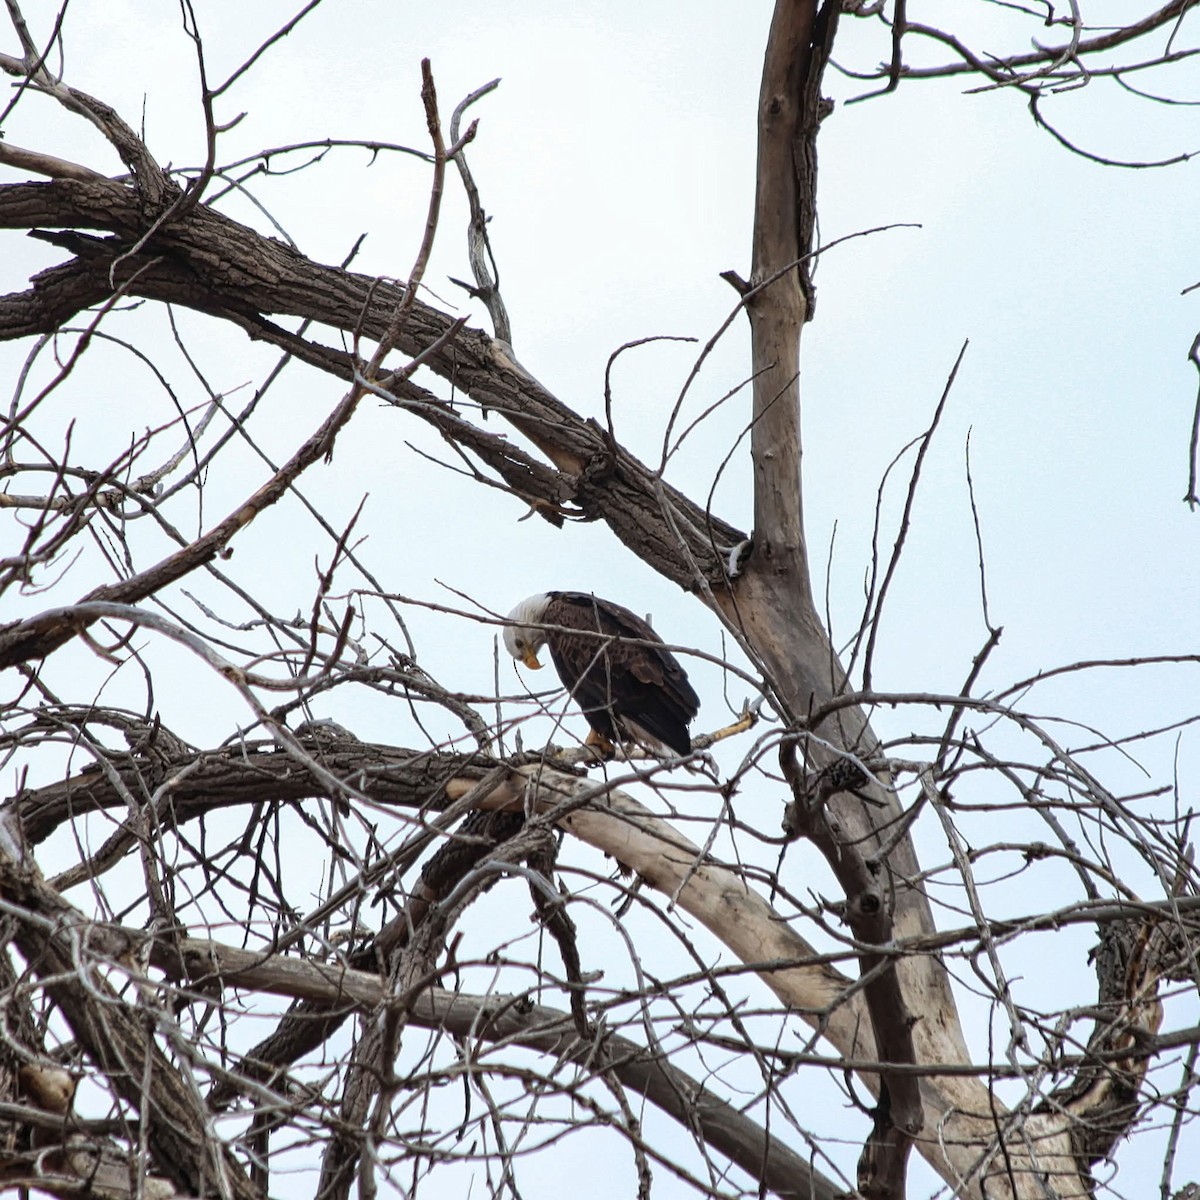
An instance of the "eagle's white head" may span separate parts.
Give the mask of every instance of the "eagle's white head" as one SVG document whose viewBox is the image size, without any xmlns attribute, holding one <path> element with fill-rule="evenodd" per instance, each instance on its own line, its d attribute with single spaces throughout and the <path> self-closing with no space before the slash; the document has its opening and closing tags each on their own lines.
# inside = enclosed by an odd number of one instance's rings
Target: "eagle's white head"
<svg viewBox="0 0 1200 1200">
<path fill-rule="evenodd" d="M 509 653 L 532 669 L 539 669 L 542 665 L 537 657 L 537 650 L 546 643 L 546 632 L 538 627 L 543 620 L 551 598 L 548 594 L 540 593 L 527 598 L 514 607 L 506 619 L 511 623 L 504 628 L 504 643 Z"/>
</svg>

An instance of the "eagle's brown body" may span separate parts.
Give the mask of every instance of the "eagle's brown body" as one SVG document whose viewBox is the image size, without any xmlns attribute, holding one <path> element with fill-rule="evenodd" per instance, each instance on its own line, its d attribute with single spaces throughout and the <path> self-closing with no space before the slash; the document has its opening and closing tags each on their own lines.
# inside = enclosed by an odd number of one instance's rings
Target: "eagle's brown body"
<svg viewBox="0 0 1200 1200">
<path fill-rule="evenodd" d="M 538 665 L 536 651 L 543 643 L 548 647 L 559 676 L 595 733 L 608 742 L 636 742 L 654 748 L 662 745 L 683 756 L 692 750 L 688 726 L 698 713 L 699 701 L 682 666 L 647 623 L 621 605 L 579 592 L 552 592 L 529 598 L 516 608 L 509 618 L 522 624 L 505 629 L 505 642 L 512 654 L 530 666 Z"/>
</svg>

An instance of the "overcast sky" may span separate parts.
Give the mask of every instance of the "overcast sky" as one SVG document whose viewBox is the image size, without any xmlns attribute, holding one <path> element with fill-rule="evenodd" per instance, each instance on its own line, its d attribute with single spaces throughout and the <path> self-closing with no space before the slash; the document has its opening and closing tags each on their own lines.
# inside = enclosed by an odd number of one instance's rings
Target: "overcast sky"
<svg viewBox="0 0 1200 1200">
<path fill-rule="evenodd" d="M 816 569 L 839 644 L 858 628 L 879 481 L 890 460 L 927 425 L 962 343 L 970 343 L 924 471 L 908 549 L 881 627 L 875 682 L 880 691 L 957 691 L 986 635 L 963 456 L 968 430 L 992 621 L 1005 629 L 981 686 L 990 689 L 1073 660 L 1196 651 L 1200 518 L 1182 504 L 1196 375 L 1186 356 L 1200 323 L 1200 260 L 1195 165 L 1128 171 L 1082 161 L 1037 130 L 1018 94 L 967 95 L 952 81 L 902 87 L 897 95 L 835 109 L 820 134 L 820 241 L 888 225 L 910 224 L 837 245 L 819 262 L 817 320 L 806 329 L 803 359 L 806 527 Z M 553 392 L 586 416 L 602 414 L 604 363 L 621 343 L 655 334 L 709 338 L 736 300 L 720 271 L 748 272 L 754 178 L 755 106 L 769 4 L 615 2 L 583 12 L 559 3 L 397 5 L 380 1 L 322 7 L 221 101 L 218 120 L 247 115 L 220 143 L 219 161 L 305 140 L 339 136 L 426 146 L 418 63 L 431 57 L 444 112 L 487 79 L 504 81 L 480 106 L 471 163 L 483 196 L 519 360 Z M 421 601 L 467 608 L 454 589 L 495 611 L 548 587 L 595 591 L 650 615 L 666 640 L 721 653 L 720 627 L 703 606 L 653 574 L 598 525 L 552 529 L 513 501 L 432 464 L 407 444 L 446 459 L 446 449 L 404 413 L 370 405 L 301 486 L 337 525 L 366 497 L 363 557 L 389 589 Z M 194 56 L 172 5 L 111 2 L 69 9 L 66 80 L 115 106 L 165 164 L 196 165 L 204 158 Z M 356 270 L 406 277 L 417 248 L 427 201 L 427 168 L 413 158 L 341 149 L 305 173 L 255 183 L 254 196 L 307 255 L 338 263 L 365 232 Z M 1200 149 L 1196 109 L 1152 105 L 1101 81 L 1048 103 L 1069 138 L 1107 157 L 1145 159 Z M 1078 676 L 1037 690 L 1029 704 L 1120 736 L 1196 712 L 1195 667 Z M 98 467 L 137 431 L 170 418 L 152 378 L 117 349 L 97 348 L 112 369 L 74 384 L 44 417 L 46 438 L 71 435 Z M 330 546 L 295 506 L 264 517 L 236 541 L 228 571 L 283 613 L 308 610 L 316 561 L 328 562 Z M 616 431 L 637 454 L 657 460 L 665 420 L 697 349 L 672 342 L 627 352 L 613 372 Z M 423 666 L 452 690 L 492 690 L 492 628 L 416 606 L 406 609 Z M 224 77 L 291 11 L 285 4 L 198 3 L 211 80 Z M 116 175 L 120 163 L 94 130 L 43 101 L 16 109 L 5 136 Z M 336 381 L 292 367 L 257 434 L 282 460 L 340 398 Z M 277 356 L 186 312 L 179 323 L 212 388 L 226 393 L 258 383 Z M 222 687 L 176 653 L 187 694 L 158 697 L 168 723 L 201 745 L 227 738 L 238 720 Z M 706 422 L 677 455 L 670 481 L 702 500 L 747 417 L 739 397 Z M 447 277 L 467 278 L 464 207 L 452 186 L 427 282 L 431 301 L 489 327 Z M 747 376 L 748 336 L 737 323 L 693 390 L 684 412 L 693 417 Z M 339 694 L 329 713 L 364 739 L 403 742 L 394 705 Z M 989 5 L 929 4 L 917 20 L 954 19 L 981 49 L 1024 49 L 1000 40 L 1005 14 Z M 212 479 L 194 528 L 207 528 L 266 474 L 248 452 L 238 473 Z M 127 324 L 157 344 L 185 405 L 202 402 L 158 309 Z M 722 472 L 714 509 L 744 529 L 751 522 L 745 447 Z M 8 235 L 2 255 L 6 291 L 62 256 L 52 248 Z M 885 42 L 844 21 L 838 61 L 867 68 L 888 54 Z M 1051 1003 L 1063 981 L 1040 960 L 1015 965 L 1027 1001 Z M 702 729 L 724 724 L 721 672 L 698 663 Z M 1089 931 L 1053 942 L 1087 1003 Z M 1200 70 L 1188 62 L 1145 85 L 1200 103 Z M 1185 730 L 1176 752 L 1182 806 L 1192 804 L 1198 768 L 1196 735 Z M 1113 1184 L 1119 1194 L 1148 1194 L 1159 1140 Z M 1171 783 L 1173 740 L 1138 753 L 1157 783 Z M 95 660 L 70 669 L 92 673 L 100 699 L 119 703 L 123 683 Z M 884 545 L 889 548 L 908 475 L 907 459 L 884 503 Z M 1102 760 L 1116 789 L 1148 786 L 1127 760 Z M 775 832 L 781 799 L 766 792 L 743 797 Z M 882 711 L 876 724 L 886 737 L 913 728 L 914 716 Z M 273 232 L 248 199 L 230 198 L 226 212 Z M 852 1167 L 863 1122 L 847 1114 L 844 1166 Z M 46 596 L 8 597 L 5 618 L 46 606 Z M 864 89 L 830 71 L 826 90 L 841 102 Z M 0 366 L 11 379 L 29 347 L 4 345 Z M 1178 1178 L 1200 1175 L 1200 1149 L 1191 1138 Z M 550 1155 L 543 1175 L 548 1196 L 569 1168 Z M 55 600 L 64 603 L 101 579 L 80 575 Z M 520 690 L 513 665 L 502 662 L 501 690 Z M 51 6 L 28 14 L 42 38 Z M 935 828 L 917 833 L 944 859 Z M 612 1194 L 574 1178 L 580 1196 Z M 1038 905 L 1025 894 L 1011 897 L 1014 912 Z M 658 1195 L 676 1195 L 663 1172 Z"/>
</svg>

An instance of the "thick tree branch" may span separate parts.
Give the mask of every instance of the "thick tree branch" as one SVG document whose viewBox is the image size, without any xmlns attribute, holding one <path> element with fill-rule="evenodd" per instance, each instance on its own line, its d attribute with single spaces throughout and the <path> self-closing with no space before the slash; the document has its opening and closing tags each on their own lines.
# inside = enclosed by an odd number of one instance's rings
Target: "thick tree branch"
<svg viewBox="0 0 1200 1200">
<path fill-rule="evenodd" d="M 816 136 L 820 113 L 820 83 L 837 24 L 838 5 L 827 0 L 818 11 L 817 0 L 777 0 L 767 45 L 758 109 L 758 160 L 751 284 L 779 275 L 775 282 L 750 296 L 746 304 L 753 336 L 753 422 L 750 448 L 754 465 L 755 553 L 761 568 L 788 574 L 799 593 L 809 589 L 802 516 L 799 381 L 800 332 L 812 309 L 811 263 L 800 261 L 811 252 L 816 210 Z"/>
<path fill-rule="evenodd" d="M 827 805 L 832 795 L 864 784 L 863 772 L 828 770 L 810 787 L 799 767 L 794 744 L 785 744 L 780 750 L 781 768 L 793 791 L 792 822 L 795 831 L 815 845 L 838 880 L 846 899 L 845 918 L 862 950 L 859 956 L 860 976 L 880 1059 L 889 1064 L 915 1064 L 912 1029 L 918 1017 L 908 1006 L 900 986 L 895 957 L 883 949 L 894 946 L 894 932 L 886 885 L 878 862 L 869 862 L 859 848 L 842 840 L 828 818 Z M 874 1128 L 861 1156 L 858 1171 L 858 1189 L 870 1200 L 904 1196 L 908 1153 L 924 1122 L 918 1081 L 909 1075 L 885 1068 L 880 1074 Z"/>
<path fill-rule="evenodd" d="M 116 259 L 128 294 L 183 305 L 238 324 L 250 334 L 281 345 L 322 369 L 348 378 L 352 367 L 344 353 L 292 339 L 272 319 L 290 315 L 377 340 L 383 338 L 405 292 L 394 284 L 310 261 L 283 243 L 266 238 L 209 208 L 199 207 L 157 231 L 147 247 L 130 254 L 143 229 L 136 192 L 122 184 L 58 180 L 0 187 L 0 228 L 102 230 L 114 235 L 109 240 L 75 233 L 51 235 L 77 259 L 39 274 L 29 291 L 0 298 L 0 341 L 51 331 L 110 294 L 109 273 Z M 620 539 L 672 580 L 691 590 L 723 581 L 730 551 L 746 539 L 743 533 L 702 510 L 608 438 L 597 423 L 584 420 L 548 392 L 485 333 L 467 328 L 426 361 L 430 368 L 487 409 L 501 414 L 545 455 L 563 477 L 554 505 L 575 504 L 587 519 L 604 519 Z M 416 299 L 395 345 L 410 358 L 426 351 L 449 333 L 452 319 Z M 443 421 L 440 430 L 452 439 L 456 429 Z M 401 389 L 401 400 L 425 396 Z M 411 409 L 425 418 L 420 403 Z"/>
<path fill-rule="evenodd" d="M 593 1071 L 610 1070 L 636 1095 L 644 1096 L 678 1122 L 698 1124 L 708 1142 L 751 1175 L 760 1175 L 767 1188 L 778 1196 L 800 1200 L 834 1200 L 843 1190 L 814 1170 L 783 1143 L 660 1056 L 617 1034 L 606 1035 L 600 1054 L 593 1040 L 581 1041 L 569 1013 L 509 996 L 476 996 L 429 986 L 413 999 L 408 1020 L 425 1028 L 441 1029 L 459 1038 L 516 1044 Z M 179 952 L 155 941 L 150 960 L 173 978 L 201 989 L 215 980 L 226 986 L 301 999 L 332 1008 L 350 1005 L 369 1013 L 388 999 L 388 984 L 376 974 L 286 956 L 267 956 L 208 941 L 185 938 Z"/>
<path fill-rule="evenodd" d="M 147 1026 L 146 1014 L 120 997 L 108 981 L 86 962 L 86 921 L 45 884 L 23 855 L 19 841 L 6 826 L 0 834 L 0 899 L 15 920 L 13 941 L 61 1013 L 85 1053 L 125 1104 L 141 1115 L 156 1171 L 193 1195 L 221 1194 L 236 1200 L 259 1200 L 259 1194 L 227 1149 L 213 1138 L 205 1111 L 196 1092 L 188 1088 L 176 1066 L 160 1050 Z"/>
</svg>

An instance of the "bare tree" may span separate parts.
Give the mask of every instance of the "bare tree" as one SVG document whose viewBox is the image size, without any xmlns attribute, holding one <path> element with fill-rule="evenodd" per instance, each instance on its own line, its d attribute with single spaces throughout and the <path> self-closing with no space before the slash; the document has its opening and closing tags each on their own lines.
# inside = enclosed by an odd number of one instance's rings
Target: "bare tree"
<svg viewBox="0 0 1200 1200">
<path fill-rule="evenodd" d="M 827 65 L 864 78 L 863 100 L 952 75 L 1021 95 L 1041 124 L 1074 149 L 1043 111 L 1057 92 L 1106 75 L 1126 82 L 1190 58 L 1180 27 L 1191 0 L 1090 28 L 1082 6 L 1001 5 L 1020 44 L 1032 26 L 1055 43 L 1016 53 L 909 20 L 906 4 L 778 0 L 766 47 L 758 114 L 757 195 L 749 275 L 726 274 L 753 335 L 746 442 L 753 469 L 753 531 L 743 531 L 665 479 L 682 402 L 671 411 L 659 464 L 639 461 L 608 422 L 586 419 L 541 385 L 515 354 L 470 159 L 473 93 L 448 117 L 423 64 L 424 149 L 359 142 L 370 152 L 415 155 L 428 173 L 428 213 L 413 266 L 401 283 L 323 264 L 224 211 L 260 177 L 333 148 L 330 138 L 223 162 L 224 100 L 316 5 L 312 3 L 219 81 L 187 0 L 180 27 L 198 56 L 207 157 L 197 169 L 165 169 L 126 115 L 71 85 L 67 8 L 35 31 L 9 2 L 14 51 L 0 58 L 15 85 L 5 109 L 52 104 L 97 128 L 125 164 L 115 179 L 59 152 L 0 141 L 0 162 L 25 176 L 0 188 L 0 226 L 30 233 L 65 257 L 0 299 L 0 338 L 29 345 L 5 419 L 0 506 L 10 510 L 0 584 L 13 607 L 0 633 L 6 766 L 19 785 L 0 821 L 0 917 L 4 924 L 0 1179 L 58 1195 L 260 1195 L 369 1196 L 471 1171 L 516 1198 L 527 1157 L 591 1130 L 619 1141 L 644 1196 L 664 1173 L 698 1194 L 903 1197 L 914 1148 L 956 1197 L 1085 1197 L 1098 1191 L 1097 1170 L 1142 1121 L 1169 1127 L 1162 1193 L 1194 1109 L 1198 1029 L 1164 1026 L 1165 1005 L 1196 990 L 1197 885 L 1186 806 L 1167 784 L 1136 792 L 1103 778 L 1108 755 L 1174 736 L 1175 726 L 1106 737 L 1026 706 L 1039 677 L 976 693 L 1000 629 L 991 627 L 957 694 L 876 691 L 871 678 L 881 615 L 904 546 L 923 460 L 955 376 L 916 450 L 902 524 L 890 550 L 879 543 L 856 636 L 839 652 L 814 597 L 814 566 L 802 519 L 800 342 L 814 305 L 817 149 Z M 570 536 L 574 521 L 601 522 L 631 552 L 709 609 L 727 637 L 731 686 L 754 697 L 739 721 L 698 738 L 691 758 L 598 760 L 586 747 L 523 749 L 513 733 L 548 712 L 567 741 L 562 695 L 473 695 L 419 666 L 411 603 L 375 576 L 360 544 L 360 513 L 335 521 L 300 491 L 371 404 L 435 430 L 464 474 Z M 245 399 L 209 391 L 193 406 L 172 388 L 166 354 L 191 359 L 182 309 L 243 332 L 282 355 Z M 157 414 L 102 463 L 69 423 L 113 353 L 152 372 L 165 397 Z M 1081 926 L 1095 933 L 1096 991 L 1043 1012 L 1022 1001 L 1006 967 L 1012 947 Z M 280 601 L 235 551 L 243 539 L 301 503 L 322 533 L 313 588 Z M 494 337 L 428 302 L 422 288 L 449 188 L 468 196 L 473 295 L 489 312 Z M 260 415 L 293 364 L 337 382 L 342 394 L 304 435 Z M 813 1081 L 832 1073 L 856 1106 L 857 1178 L 846 1179 L 835 1148 L 810 1134 Z M 163 714 L 211 677 L 239 698 L 219 737 L 201 747 Z M 369 742 L 314 713 L 349 713 L 362 693 L 377 699 L 408 744 Z M 1073 881 L 1070 899 L 1048 903 L 1032 882 L 1022 911 L 1000 903 L 1004 875 L 1032 879 L 1045 862 Z M 883 32 L 884 65 L 864 71 L 837 58 L 845 20 Z M 958 1009 L 968 995 L 996 1015 L 1003 1034 L 981 1061 Z M 466 597 L 433 616 L 501 628 L 492 597 Z M 799 842 L 824 860 L 829 897 L 794 873 Z M 904 710 L 913 732 L 884 742 L 870 724 L 879 708 Z M 1063 666 L 1060 673 L 1197 662 L 1183 655 Z M 779 805 L 753 817 L 729 800 L 750 786 Z M 140 680 L 118 705 L 97 670 Z M 918 861 L 914 831 L 936 834 L 939 861 Z M 534 924 L 488 924 L 500 900 Z M 265 475 L 249 488 L 238 456 L 248 449 Z M 148 314 L 170 319 L 169 348 L 146 327 Z M 977 819 L 1019 813 L 1012 837 Z M 643 1097 L 669 1118 L 669 1129 L 646 1118 Z"/>
</svg>

